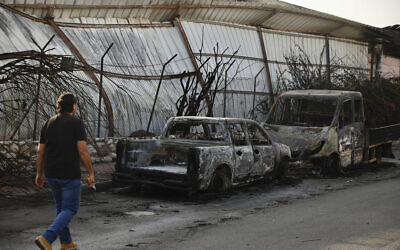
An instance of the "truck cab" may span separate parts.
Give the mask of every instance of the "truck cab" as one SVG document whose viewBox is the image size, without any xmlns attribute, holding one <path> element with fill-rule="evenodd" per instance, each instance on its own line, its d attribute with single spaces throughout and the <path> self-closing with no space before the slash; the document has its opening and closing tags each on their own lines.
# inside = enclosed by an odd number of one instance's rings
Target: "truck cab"
<svg viewBox="0 0 400 250">
<path fill-rule="evenodd" d="M 365 161 L 373 161 L 380 157 L 383 151 L 390 150 L 391 138 L 386 138 L 382 140 L 371 139 L 369 131 L 366 127 L 363 104 L 362 93 L 353 91 L 323 90 L 296 90 L 285 92 L 279 96 L 271 109 L 263 126 L 269 133 L 272 139 L 278 142 L 286 144 L 291 148 L 292 160 L 308 160 L 321 166 L 326 170 L 330 172 L 343 173 L 346 167 Z M 398 130 L 399 126 L 397 124 L 394 130 Z M 380 133 L 386 133 L 381 129 Z"/>
</svg>

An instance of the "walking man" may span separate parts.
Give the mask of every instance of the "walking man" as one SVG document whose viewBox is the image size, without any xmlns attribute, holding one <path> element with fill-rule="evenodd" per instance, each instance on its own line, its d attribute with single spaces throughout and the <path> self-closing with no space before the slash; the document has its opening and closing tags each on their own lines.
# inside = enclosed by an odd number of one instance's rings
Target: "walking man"
<svg viewBox="0 0 400 250">
<path fill-rule="evenodd" d="M 69 224 L 73 217 L 79 211 L 81 192 L 81 175 L 80 171 L 79 158 L 81 159 L 89 174 L 88 181 L 88 185 L 91 189 L 94 185 L 94 172 L 86 142 L 86 135 L 83 123 L 80 119 L 74 117 L 77 107 L 77 101 L 75 97 L 72 93 L 62 93 L 58 99 L 57 104 L 57 108 L 58 114 L 52 117 L 46 122 L 41 131 L 40 140 L 38 147 L 36 185 L 40 187 L 47 181 L 52 191 L 56 207 L 56 216 L 51 226 L 47 229 L 45 233 L 35 239 L 35 243 L 41 250 L 52 250 L 52 244 L 59 236 L 62 250 L 77 248 L 77 244 L 72 241 L 69 228 Z"/>
</svg>

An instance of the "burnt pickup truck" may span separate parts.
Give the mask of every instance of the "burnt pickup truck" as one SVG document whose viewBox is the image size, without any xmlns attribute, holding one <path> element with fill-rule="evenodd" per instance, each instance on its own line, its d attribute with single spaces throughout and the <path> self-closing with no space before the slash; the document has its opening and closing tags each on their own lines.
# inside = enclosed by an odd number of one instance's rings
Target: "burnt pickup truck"
<svg viewBox="0 0 400 250">
<path fill-rule="evenodd" d="M 267 133 L 257 122 L 245 119 L 227 118 L 192 117 L 173 117 L 168 120 L 159 139 L 135 139 L 131 138 L 120 140 L 117 144 L 117 160 L 113 177 L 114 181 L 121 184 L 148 184 L 172 189 L 188 191 L 202 191 L 223 192 L 234 186 L 248 183 L 252 181 L 270 176 L 277 177 L 283 174 L 290 158 L 290 151 L 288 146 L 271 141 Z"/>
<path fill-rule="evenodd" d="M 275 102 L 262 126 L 266 129 L 272 140 L 290 146 L 292 156 L 291 160 L 308 160 L 320 166 L 329 174 L 342 174 L 348 166 L 363 162 L 380 162 L 382 156 L 392 157 L 391 147 L 392 141 L 400 138 L 400 124 L 377 128 L 368 128 L 365 121 L 363 99 L 361 92 L 347 91 L 319 90 L 298 90 L 286 92 L 280 95 Z"/>
</svg>

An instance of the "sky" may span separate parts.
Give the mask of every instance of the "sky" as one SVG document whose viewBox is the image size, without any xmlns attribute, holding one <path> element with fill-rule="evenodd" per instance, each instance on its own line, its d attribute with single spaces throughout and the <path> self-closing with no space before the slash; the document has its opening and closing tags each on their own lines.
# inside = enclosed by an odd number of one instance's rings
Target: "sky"
<svg viewBox="0 0 400 250">
<path fill-rule="evenodd" d="M 391 26 L 396 24 L 400 24 L 400 0 L 282 0 L 282 1 L 297 5 L 322 12 L 330 14 L 361 23 L 377 27 L 382 27 Z"/>
</svg>

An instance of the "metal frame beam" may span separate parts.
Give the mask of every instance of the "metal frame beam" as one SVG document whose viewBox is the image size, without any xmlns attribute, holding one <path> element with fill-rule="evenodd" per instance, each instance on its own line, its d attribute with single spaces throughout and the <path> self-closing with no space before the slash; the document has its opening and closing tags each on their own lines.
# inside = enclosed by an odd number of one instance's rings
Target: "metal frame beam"
<svg viewBox="0 0 400 250">
<path fill-rule="evenodd" d="M 342 23 L 337 26 L 327 31 L 322 34 L 323 35 L 325 36 L 330 34 L 331 33 L 336 31 L 346 26 L 346 24 L 344 23 Z"/>
<path fill-rule="evenodd" d="M 93 80 L 99 89 L 104 100 L 107 112 L 108 124 L 109 128 L 108 129 L 108 136 L 111 137 L 114 135 L 114 127 L 113 112 L 111 103 L 104 89 L 101 85 L 99 80 L 96 76 L 92 71 L 85 70 L 84 72 Z M 51 17 L 47 21 L 70 49 L 80 61 L 82 64 L 89 67 L 88 63 L 86 61 L 79 51 L 73 44 L 66 35 L 57 25 Z"/>
<path fill-rule="evenodd" d="M 15 9 L 18 7 L 15 7 L 11 4 L 6 4 L 0 3 L 0 7 L 1 7 L 16 14 L 20 15 L 24 17 L 37 22 L 46 23 L 42 18 L 39 18 L 28 14 L 22 11 Z"/>
<path fill-rule="evenodd" d="M 347 20 L 340 18 L 334 18 L 320 15 L 312 13 L 305 13 L 283 8 L 281 9 L 257 5 L 248 5 L 246 6 L 234 4 L 226 4 L 228 5 L 220 4 L 160 4 L 116 5 L 86 5 L 56 4 L 7 4 L 12 8 L 17 8 L 21 9 L 25 8 L 40 9 L 47 9 L 51 8 L 58 9 L 214 9 L 230 9 L 251 10 L 272 11 L 276 10 L 276 13 L 281 13 L 292 14 L 334 22 L 346 23 L 346 25 L 359 29 L 361 29 L 372 34 L 375 34 L 367 28 L 366 25 L 358 24 L 351 21 L 346 22 Z"/>
<path fill-rule="evenodd" d="M 179 18 L 178 17 L 174 20 L 179 30 L 184 42 L 186 48 L 193 65 L 198 75 L 200 82 L 201 86 L 203 87 L 205 86 L 205 82 L 201 74 L 199 66 L 196 60 L 195 54 L 194 54 L 186 34 Z M 208 109 L 208 116 L 213 116 L 213 113 L 211 101 L 208 94 L 205 95 L 206 102 Z"/>
<path fill-rule="evenodd" d="M 56 22 L 59 27 L 80 28 L 156 28 L 173 27 L 173 24 L 170 22 L 159 23 L 133 24 L 91 24 L 71 23 L 64 23 Z"/>
<path fill-rule="evenodd" d="M 262 27 L 258 26 L 257 29 L 259 36 L 260 43 L 262 51 L 263 57 L 264 66 L 266 73 L 268 82 L 267 83 L 268 89 L 270 94 L 269 103 L 271 106 L 274 100 L 274 96 L 273 92 L 271 76 L 269 66 L 268 59 L 266 51 L 266 48 L 264 43 Z"/>
<path fill-rule="evenodd" d="M 264 23 L 270 19 L 277 14 L 277 10 L 275 9 L 273 9 L 270 14 L 266 16 L 266 17 L 262 19 L 263 20 L 259 22 L 254 24 L 254 26 L 262 25 Z"/>
<path fill-rule="evenodd" d="M 327 36 L 329 35 L 325 36 L 325 41 L 326 63 L 326 68 L 327 72 L 328 82 L 331 83 L 331 72 L 330 55 L 330 49 L 329 36 Z"/>
</svg>

